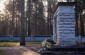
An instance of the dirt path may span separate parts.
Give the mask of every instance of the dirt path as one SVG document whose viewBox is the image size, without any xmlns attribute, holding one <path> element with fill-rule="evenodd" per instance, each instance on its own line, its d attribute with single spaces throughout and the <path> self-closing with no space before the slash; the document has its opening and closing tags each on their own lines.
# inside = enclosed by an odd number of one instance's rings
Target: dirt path
<svg viewBox="0 0 85 55">
<path fill-rule="evenodd" d="M 27 46 L 16 46 L 14 47 L 0 47 L 1 50 L 4 50 L 5 54 L 8 55 L 39 55 L 39 54 L 29 49 L 31 48 Z"/>
</svg>

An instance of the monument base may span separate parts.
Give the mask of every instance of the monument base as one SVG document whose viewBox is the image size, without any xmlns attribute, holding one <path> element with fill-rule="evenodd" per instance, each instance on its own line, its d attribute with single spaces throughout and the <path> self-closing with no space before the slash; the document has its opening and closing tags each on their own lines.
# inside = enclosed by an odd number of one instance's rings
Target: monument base
<svg viewBox="0 0 85 55">
<path fill-rule="evenodd" d="M 70 38 L 72 37 L 68 38 L 59 38 L 59 42 L 58 46 L 75 46 L 76 44 L 75 38 Z"/>
</svg>

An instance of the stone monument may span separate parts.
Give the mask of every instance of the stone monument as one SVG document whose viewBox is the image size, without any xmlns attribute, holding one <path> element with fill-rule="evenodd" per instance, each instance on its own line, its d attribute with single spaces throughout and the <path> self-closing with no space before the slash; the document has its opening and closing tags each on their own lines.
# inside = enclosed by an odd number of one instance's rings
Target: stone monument
<svg viewBox="0 0 85 55">
<path fill-rule="evenodd" d="M 75 33 L 75 3 L 73 2 L 60 2 L 57 4 L 57 8 L 53 18 L 53 37 L 54 41 L 58 44 L 56 45 L 63 46 L 71 46 L 75 45 L 75 36 L 76 38 Z"/>
</svg>

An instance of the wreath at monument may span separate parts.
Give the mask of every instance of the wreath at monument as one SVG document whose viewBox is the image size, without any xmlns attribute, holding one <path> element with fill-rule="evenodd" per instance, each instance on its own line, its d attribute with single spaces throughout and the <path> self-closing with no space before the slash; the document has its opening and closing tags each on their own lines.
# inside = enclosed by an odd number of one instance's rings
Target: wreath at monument
<svg viewBox="0 0 85 55">
<path fill-rule="evenodd" d="M 45 39 L 42 43 L 42 47 L 45 48 L 50 48 L 54 46 L 56 44 L 53 40 L 49 39 Z"/>
</svg>

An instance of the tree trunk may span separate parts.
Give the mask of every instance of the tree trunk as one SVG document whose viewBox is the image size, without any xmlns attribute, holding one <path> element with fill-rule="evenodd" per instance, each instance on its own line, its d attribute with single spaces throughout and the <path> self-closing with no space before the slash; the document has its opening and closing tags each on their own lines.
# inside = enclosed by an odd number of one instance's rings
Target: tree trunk
<svg viewBox="0 0 85 55">
<path fill-rule="evenodd" d="M 31 0 L 28 0 L 28 4 L 27 2 L 28 6 L 28 36 L 31 36 L 31 32 L 30 23 L 30 14 L 31 10 L 30 12 L 30 6 Z"/>
<path fill-rule="evenodd" d="M 77 8 L 78 10 L 77 4 L 77 0 L 74 2 L 76 2 L 75 9 L 75 21 L 76 19 L 75 24 L 76 22 L 75 27 L 75 36 L 78 36 L 79 35 L 79 31 L 78 24 L 79 26 L 78 21 L 78 13 Z"/>
<path fill-rule="evenodd" d="M 81 33 L 80 31 L 81 36 L 84 36 L 84 25 L 81 13 L 80 14 L 80 21 Z"/>
<path fill-rule="evenodd" d="M 13 0 L 13 4 L 12 13 L 12 25 L 11 34 L 13 37 L 14 33 L 14 0 Z"/>
<path fill-rule="evenodd" d="M 24 0 L 21 0 L 21 29 L 20 34 L 21 36 L 20 41 L 20 45 L 25 45 L 25 38 L 24 33 L 25 35 L 24 28 L 24 20 L 25 22 L 24 15 Z"/>
</svg>

